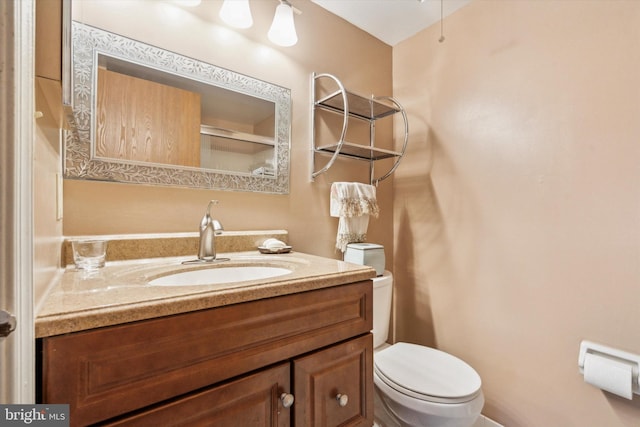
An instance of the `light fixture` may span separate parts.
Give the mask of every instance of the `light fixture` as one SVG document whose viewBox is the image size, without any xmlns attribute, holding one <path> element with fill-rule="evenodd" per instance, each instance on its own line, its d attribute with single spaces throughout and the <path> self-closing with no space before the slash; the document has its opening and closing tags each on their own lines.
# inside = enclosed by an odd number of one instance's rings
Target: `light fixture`
<svg viewBox="0 0 640 427">
<path fill-rule="evenodd" d="M 443 31 L 443 1 L 445 0 L 441 0 L 440 5 L 440 37 L 438 41 L 441 43 L 444 42 L 445 39 Z"/>
<path fill-rule="evenodd" d="M 233 27 L 242 29 L 251 27 L 253 25 L 253 21 L 249 4 L 249 0 L 224 0 L 223 4 L 220 10 L 219 15 L 224 22 Z"/>
<path fill-rule="evenodd" d="M 294 19 L 294 8 L 287 0 L 280 0 L 280 4 L 277 6 L 272 24 L 268 32 L 268 37 L 270 41 L 278 45 L 285 47 L 293 46 L 297 43 L 298 39 L 295 28 Z"/>
<path fill-rule="evenodd" d="M 175 3 L 181 6 L 192 7 L 196 7 L 200 5 L 201 4 L 201 0 L 174 0 L 174 4 Z"/>
<path fill-rule="evenodd" d="M 202 0 L 173 0 L 173 2 L 181 6 L 192 7 L 200 6 L 200 3 L 202 3 Z"/>
</svg>

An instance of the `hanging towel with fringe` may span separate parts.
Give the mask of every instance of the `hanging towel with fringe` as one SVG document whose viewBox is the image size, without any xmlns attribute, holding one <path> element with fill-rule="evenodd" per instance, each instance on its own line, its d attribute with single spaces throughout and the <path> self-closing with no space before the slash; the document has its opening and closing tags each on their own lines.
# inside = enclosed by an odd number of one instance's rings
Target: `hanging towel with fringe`
<svg viewBox="0 0 640 427">
<path fill-rule="evenodd" d="M 336 248 L 344 252 L 348 243 L 357 243 L 365 241 L 370 216 L 378 217 L 379 213 L 379 209 L 376 198 L 376 189 L 374 186 L 361 183 L 345 182 L 336 182 L 331 185 L 330 216 L 339 218 L 338 230 L 336 240 Z"/>
</svg>

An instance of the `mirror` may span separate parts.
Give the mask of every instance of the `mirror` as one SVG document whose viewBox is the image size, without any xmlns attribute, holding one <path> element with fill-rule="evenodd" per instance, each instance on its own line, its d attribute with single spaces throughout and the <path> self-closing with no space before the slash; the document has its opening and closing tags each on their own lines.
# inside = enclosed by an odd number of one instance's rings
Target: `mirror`
<svg viewBox="0 0 640 427">
<path fill-rule="evenodd" d="M 289 192 L 289 156 L 291 113 L 291 90 L 73 21 L 72 26 L 73 54 L 73 123 L 65 138 L 65 177 L 70 178 L 228 190 L 251 191 L 284 194 Z"/>
</svg>

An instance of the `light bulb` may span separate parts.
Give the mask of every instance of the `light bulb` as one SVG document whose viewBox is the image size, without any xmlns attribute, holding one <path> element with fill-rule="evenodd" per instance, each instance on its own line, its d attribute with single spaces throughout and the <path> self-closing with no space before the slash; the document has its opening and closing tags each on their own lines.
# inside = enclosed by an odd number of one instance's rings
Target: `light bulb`
<svg viewBox="0 0 640 427">
<path fill-rule="evenodd" d="M 272 24 L 268 33 L 268 38 L 274 43 L 281 46 L 287 47 L 295 45 L 298 40 L 295 28 L 293 13 L 293 8 L 288 3 L 280 3 L 277 7 Z"/>
<path fill-rule="evenodd" d="M 219 15 L 224 22 L 233 27 L 242 29 L 251 27 L 253 25 L 253 21 L 249 4 L 249 0 L 224 0 L 223 4 L 220 10 Z"/>
</svg>

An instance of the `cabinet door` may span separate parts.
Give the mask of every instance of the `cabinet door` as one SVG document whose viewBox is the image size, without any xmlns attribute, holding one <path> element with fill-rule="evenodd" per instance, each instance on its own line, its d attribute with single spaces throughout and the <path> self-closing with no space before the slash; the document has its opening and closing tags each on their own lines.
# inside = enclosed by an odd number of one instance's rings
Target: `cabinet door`
<svg viewBox="0 0 640 427">
<path fill-rule="evenodd" d="M 36 38 L 35 49 L 35 70 L 36 76 L 45 78 L 59 82 L 62 78 L 62 57 L 61 53 L 62 39 L 62 29 L 63 11 L 62 0 L 37 0 L 35 3 L 35 12 L 36 16 L 35 23 L 35 34 Z"/>
<path fill-rule="evenodd" d="M 192 427 L 196 426 L 227 427 L 231 426 L 254 427 L 290 427 L 290 409 L 284 408 L 280 398 L 281 394 L 290 391 L 290 363 L 285 363 L 275 367 L 199 392 L 194 393 L 148 410 L 104 425 L 113 426 L 176 426 Z"/>
<path fill-rule="evenodd" d="M 372 334 L 360 337 L 298 359 L 294 361 L 295 427 L 371 426 L 373 422 L 373 351 Z"/>
</svg>

